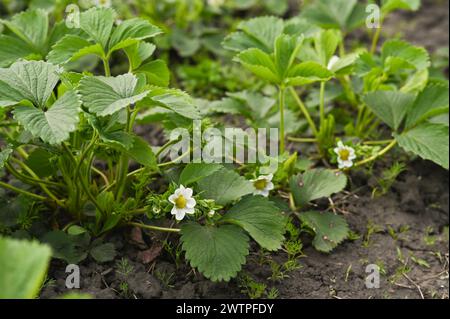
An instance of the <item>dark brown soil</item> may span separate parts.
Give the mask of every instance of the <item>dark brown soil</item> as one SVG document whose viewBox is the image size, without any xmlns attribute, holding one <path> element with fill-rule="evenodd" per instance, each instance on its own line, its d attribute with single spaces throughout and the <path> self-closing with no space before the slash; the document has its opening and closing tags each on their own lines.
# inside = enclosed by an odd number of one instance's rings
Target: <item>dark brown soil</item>
<svg viewBox="0 0 450 319">
<path fill-rule="evenodd" d="M 417 161 L 399 179 L 388 194 L 378 198 L 372 199 L 370 186 L 362 184 L 366 177 L 354 175 L 352 180 L 354 192 L 334 197 L 336 211 L 345 214 L 352 231 L 359 235 L 359 239 L 347 241 L 330 254 L 323 254 L 316 251 L 309 244 L 310 238 L 304 238 L 304 257 L 299 259 L 300 268 L 287 273 L 288 277 L 278 281 L 268 280 L 272 273 L 269 263 L 272 260 L 280 264 L 286 261 L 286 255 L 282 253 L 262 258 L 256 252 L 250 255 L 243 274 L 252 278 L 255 282 L 267 284 L 266 293 L 273 287 L 279 291 L 279 298 L 448 298 L 449 280 L 448 276 L 449 246 L 448 236 L 449 206 L 448 172 L 428 162 Z M 150 254 L 159 250 L 141 241 L 134 232 L 134 244 L 130 243 L 130 235 L 112 238 L 133 270 L 127 275 L 122 274 L 116 262 L 100 265 L 90 261 L 81 265 L 81 292 L 89 293 L 98 298 L 226 298 L 231 299 L 248 297 L 242 290 L 241 280 L 236 279 L 228 283 L 212 283 L 193 271 L 183 263 L 177 269 L 173 260 L 165 251 L 152 263 L 145 265 L 141 261 L 144 252 L 150 248 Z M 64 266 L 55 262 L 48 275 L 56 280 L 54 284 L 44 288 L 41 298 L 50 298 L 66 292 Z M 381 271 L 380 289 L 367 289 L 365 283 L 367 264 L 377 264 Z M 128 291 L 124 292 L 119 285 L 123 282 L 127 283 Z"/>
<path fill-rule="evenodd" d="M 394 12 L 387 20 L 385 24 L 384 33 L 385 38 L 389 38 L 397 36 L 401 36 L 414 44 L 423 46 L 432 52 L 440 48 L 449 46 L 449 0 L 423 0 L 421 9 L 416 12 Z"/>
</svg>

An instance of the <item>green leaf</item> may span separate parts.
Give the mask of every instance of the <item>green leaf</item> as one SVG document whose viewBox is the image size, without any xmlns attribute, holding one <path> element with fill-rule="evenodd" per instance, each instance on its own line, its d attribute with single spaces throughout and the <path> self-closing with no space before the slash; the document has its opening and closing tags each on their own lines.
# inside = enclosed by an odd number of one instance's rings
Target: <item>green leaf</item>
<svg viewBox="0 0 450 319">
<path fill-rule="evenodd" d="M 288 75 L 287 83 L 288 85 L 299 86 L 316 82 L 321 81 L 327 81 L 332 78 L 334 74 L 325 67 L 320 64 L 316 62 L 308 61 L 310 62 L 304 62 L 297 65 L 292 68 Z"/>
<path fill-rule="evenodd" d="M 232 170 L 223 168 L 212 174 L 198 181 L 198 189 L 204 199 L 213 199 L 220 205 L 226 205 L 240 198 L 253 192 L 254 189 L 252 183 Z"/>
<path fill-rule="evenodd" d="M 80 82 L 79 89 L 84 105 L 92 112 L 100 116 L 105 116 L 113 114 L 143 99 L 148 94 L 148 90 L 142 93 L 136 93 L 137 79 L 133 74 L 127 73 L 129 74 L 120 75 L 116 77 L 90 76 L 84 77 Z"/>
<path fill-rule="evenodd" d="M 97 117 L 93 115 L 86 113 L 85 114 L 87 120 L 98 133 L 101 140 L 106 144 L 121 151 L 124 149 L 129 149 L 132 147 L 134 140 L 134 135 L 130 133 L 126 132 L 126 119 L 127 115 L 125 110 L 117 112 L 110 116 L 106 117 Z"/>
<path fill-rule="evenodd" d="M 145 74 L 147 80 L 147 84 L 163 87 L 168 87 L 170 82 L 170 72 L 165 61 L 161 60 L 155 60 L 145 64 L 141 66 L 134 71 L 137 73 L 141 73 Z"/>
<path fill-rule="evenodd" d="M 236 52 L 236 53 L 247 50 L 253 48 L 257 48 L 267 53 L 271 53 L 274 48 L 268 48 L 263 44 L 253 37 L 243 32 L 234 32 L 227 36 L 224 40 L 222 44 L 225 49 Z"/>
<path fill-rule="evenodd" d="M 137 162 L 142 165 L 150 167 L 156 168 L 156 157 L 148 143 L 144 140 L 137 136 L 133 136 L 133 146 L 129 149 L 124 151 Z"/>
<path fill-rule="evenodd" d="M 97 43 L 101 44 L 103 49 L 107 49 L 107 44 L 110 37 L 114 22 L 115 18 L 115 11 L 109 8 L 102 8 L 94 7 L 80 14 L 80 28 L 85 32 Z"/>
<path fill-rule="evenodd" d="M 286 0 L 264 0 L 264 5 L 269 12 L 276 15 L 282 16 L 286 13 L 289 8 L 289 2 Z"/>
<path fill-rule="evenodd" d="M 274 44 L 276 39 L 283 31 L 284 27 L 284 23 L 282 19 L 275 17 L 261 17 L 248 20 L 241 23 L 237 28 L 250 35 L 256 39 L 272 52 Z"/>
<path fill-rule="evenodd" d="M 376 91 L 367 94 L 363 99 L 364 101 L 377 116 L 394 130 L 397 130 L 402 122 L 407 112 L 413 105 L 415 98 L 414 94 L 398 92 L 399 91 Z"/>
<path fill-rule="evenodd" d="M 349 229 L 345 219 L 330 212 L 321 213 L 321 212 L 310 211 L 310 212 L 301 213 L 299 217 L 301 221 L 314 231 L 315 235 L 313 242 L 313 246 L 319 251 L 327 253 L 334 249 L 337 245 L 347 238 L 349 231 Z"/>
<path fill-rule="evenodd" d="M 14 62 L 21 58 L 25 58 L 33 53 L 33 49 L 27 44 L 23 41 L 14 37 L 6 35 L 0 35 L 0 67 L 8 67 Z"/>
<path fill-rule="evenodd" d="M 0 238 L 0 299 L 34 299 L 38 294 L 46 275 L 51 255 L 51 250 L 49 246 L 40 244 L 36 242 L 31 242 L 6 238 Z"/>
<path fill-rule="evenodd" d="M 68 228 L 67 233 L 70 235 L 76 236 L 79 235 L 86 233 L 87 231 L 86 229 L 80 226 L 76 225 L 73 225 Z"/>
<path fill-rule="evenodd" d="M 147 39 L 155 36 L 162 33 L 160 29 L 144 19 L 136 18 L 126 20 L 116 27 L 116 28 L 112 34 L 109 44 L 109 53 L 122 49 L 134 44 L 138 41 Z"/>
<path fill-rule="evenodd" d="M 54 162 L 55 155 L 46 150 L 42 148 L 38 148 L 31 153 L 25 162 L 27 166 L 31 168 L 40 178 L 51 176 L 57 169 L 57 168 Z"/>
<path fill-rule="evenodd" d="M 182 248 L 186 253 L 185 255 L 191 266 L 196 268 L 207 278 L 213 281 L 228 281 L 237 275 L 246 260 L 249 250 L 248 236 L 238 226 L 230 225 L 225 225 L 218 227 L 204 226 L 194 223 L 188 223 L 181 226 L 181 234 Z"/>
<path fill-rule="evenodd" d="M 55 230 L 47 233 L 42 237 L 41 242 L 49 244 L 52 248 L 52 257 L 64 260 L 68 263 L 77 263 L 85 259 L 87 255 L 86 253 L 77 249 L 76 236 L 69 235 L 64 232 L 59 230 Z"/>
<path fill-rule="evenodd" d="M 300 36 L 304 36 L 306 40 L 307 39 L 313 38 L 315 34 L 317 34 L 321 29 L 317 26 L 310 23 L 310 22 L 303 18 L 299 17 L 295 17 L 290 19 L 285 22 L 285 27 L 283 33 L 286 34 Z"/>
<path fill-rule="evenodd" d="M 280 78 L 277 76 L 277 72 L 276 67 L 270 55 L 261 50 L 256 48 L 252 48 L 242 52 L 238 55 L 236 59 L 246 68 L 259 77 L 263 79 L 272 83 L 278 84 L 280 82 Z"/>
<path fill-rule="evenodd" d="M 418 96 L 413 105 L 409 110 L 406 117 L 406 127 L 409 128 L 427 119 L 444 113 L 448 113 L 449 109 L 449 87 L 447 81 L 446 85 L 442 84 L 429 84 Z"/>
<path fill-rule="evenodd" d="M 387 14 L 391 12 L 399 9 L 403 10 L 416 11 L 420 8 L 421 2 L 421 0 L 383 0 L 381 9 L 383 13 L 383 14 Z"/>
<path fill-rule="evenodd" d="M 15 63 L 9 69 L 0 69 L 0 106 L 8 106 L 17 104 L 23 100 L 28 100 L 36 106 L 40 108 L 44 108 L 48 99 L 52 93 L 59 79 L 58 72 L 58 67 L 42 61 L 20 61 Z"/>
<path fill-rule="evenodd" d="M 419 70 L 413 74 L 409 76 L 405 84 L 401 87 L 400 91 L 402 92 L 409 93 L 417 93 L 421 91 L 425 88 L 429 81 L 429 70 L 427 69 L 422 69 L 424 70 Z"/>
<path fill-rule="evenodd" d="M 114 244 L 110 243 L 106 243 L 94 247 L 90 250 L 90 254 L 95 260 L 96 261 L 100 263 L 108 262 L 114 260 L 115 257 L 117 253 L 116 252 Z"/>
<path fill-rule="evenodd" d="M 11 31 L 23 41 L 33 48 L 34 53 L 42 53 L 45 48 L 48 34 L 48 25 L 49 23 L 47 13 L 42 10 L 28 10 L 15 15 L 14 15 L 10 21 L 1 20 L 1 22 L 7 26 Z"/>
<path fill-rule="evenodd" d="M 124 48 L 124 50 L 128 58 L 132 68 L 132 70 L 136 70 L 145 60 L 152 56 L 156 48 L 157 47 L 153 44 L 145 42 L 140 42 L 133 45 Z"/>
<path fill-rule="evenodd" d="M 407 68 L 422 70 L 428 68 L 430 65 L 430 59 L 427 51 L 423 48 L 414 46 L 404 41 L 400 40 L 389 40 L 384 43 L 382 49 L 382 59 L 384 63 L 386 69 L 390 70 L 390 72 L 394 73 L 398 71 L 398 69 Z"/>
<path fill-rule="evenodd" d="M 151 90 L 148 97 L 153 103 L 157 105 L 168 109 L 186 118 L 196 120 L 201 118 L 200 114 L 195 104 L 193 99 L 186 93 L 179 90 L 174 89 L 158 88 L 154 87 Z"/>
<path fill-rule="evenodd" d="M 331 71 L 340 75 L 345 75 L 351 73 L 351 68 L 356 62 L 359 58 L 359 53 L 352 53 L 340 58 L 339 59 L 331 68 L 330 71 Z"/>
<path fill-rule="evenodd" d="M 66 293 L 57 299 L 66 299 L 64 300 L 73 299 L 93 299 L 93 297 L 89 294 L 85 294 L 73 292 L 69 293 Z"/>
<path fill-rule="evenodd" d="M 223 43 L 224 48 L 236 52 L 244 51 L 252 48 L 256 48 L 270 54 L 274 52 L 274 44 L 277 37 L 283 33 L 284 30 L 286 34 L 298 36 L 303 34 L 308 35 L 313 28 L 312 26 L 297 20 L 293 21 L 288 21 L 285 25 L 283 20 L 278 17 L 260 17 L 241 22 L 238 26 L 238 31 L 233 33 L 226 37 Z"/>
<path fill-rule="evenodd" d="M 57 100 L 49 110 L 45 111 L 33 107 L 25 106 L 20 106 L 16 107 L 13 113 L 18 122 L 26 128 L 35 137 L 41 138 L 44 142 L 55 145 L 59 144 L 69 138 L 71 132 L 76 130 L 79 119 L 79 101 L 76 94 L 72 91 L 70 91 Z"/>
<path fill-rule="evenodd" d="M 197 163 L 190 163 L 185 167 L 181 173 L 179 180 L 179 184 L 186 186 L 190 185 L 198 181 L 211 175 L 224 167 L 219 164 Z"/>
<path fill-rule="evenodd" d="M 13 152 L 13 150 L 11 147 L 7 146 L 7 147 L 2 149 L 0 152 L 0 169 L 4 169 L 3 168 L 5 164 L 8 160 L 10 156 Z"/>
<path fill-rule="evenodd" d="M 98 44 L 93 45 L 87 40 L 79 36 L 70 34 L 65 36 L 56 43 L 52 48 L 50 52 L 47 57 L 48 61 L 54 64 L 64 64 L 70 61 L 74 61 L 86 55 L 93 54 L 101 57 L 103 56 L 103 52 L 101 48 Z"/>
<path fill-rule="evenodd" d="M 327 66 L 329 61 L 335 53 L 337 49 L 339 44 L 342 40 L 341 33 L 337 30 L 330 29 L 332 30 L 323 30 L 319 33 L 318 33 L 314 39 L 314 43 L 316 54 L 318 55 L 318 59 L 323 66 Z"/>
<path fill-rule="evenodd" d="M 24 219 L 26 219 L 29 215 L 34 204 L 35 205 L 34 201 L 25 195 L 20 194 L 12 199 L 8 198 L 3 192 L 0 198 L 0 205 L 2 208 L 2 212 L 0 215 L 0 225 L 3 229 L 8 228 L 12 228 L 19 225 L 18 224 L 22 224 Z M 30 236 L 24 236 L 24 239 Z M 24 230 L 26 234 L 28 233 Z"/>
<path fill-rule="evenodd" d="M 347 181 L 346 175 L 341 173 L 337 173 L 331 170 L 319 169 L 313 169 L 307 171 L 303 174 L 291 177 L 290 184 L 291 190 L 297 205 L 303 206 L 314 200 L 324 197 L 328 197 L 343 190 L 346 187 Z"/>
<path fill-rule="evenodd" d="M 365 7 L 365 3 L 360 3 L 356 0 L 318 0 L 311 3 L 311 5 L 306 6 L 302 12 L 302 17 L 324 28 L 334 28 L 349 31 L 363 24 L 366 18 Z"/>
<path fill-rule="evenodd" d="M 54 24 L 53 27 L 50 32 L 49 36 L 47 40 L 47 49 L 51 48 L 54 45 L 61 39 L 65 36 L 69 34 L 80 35 L 85 35 L 83 31 L 81 29 L 72 27 L 69 22 L 69 25 L 65 19 Z"/>
<path fill-rule="evenodd" d="M 262 247 L 268 250 L 273 251 L 280 249 L 281 245 L 284 240 L 284 236 L 286 221 L 285 217 L 281 213 L 280 209 L 272 202 L 266 198 L 259 196 L 249 196 L 244 198 L 230 209 L 223 217 L 220 221 L 237 225 L 245 229 L 256 242 Z"/>
<path fill-rule="evenodd" d="M 414 153 L 424 159 L 433 161 L 446 169 L 449 169 L 449 133 L 448 126 L 439 124 L 432 124 L 424 123 L 411 130 L 405 132 L 401 134 L 396 134 L 395 138 L 399 144 L 405 151 Z"/>
<path fill-rule="evenodd" d="M 303 42 L 303 37 L 291 36 L 283 34 L 276 38 L 275 45 L 275 49 L 274 56 L 277 73 L 281 79 L 284 79 L 294 62 L 297 56 Z"/>
</svg>

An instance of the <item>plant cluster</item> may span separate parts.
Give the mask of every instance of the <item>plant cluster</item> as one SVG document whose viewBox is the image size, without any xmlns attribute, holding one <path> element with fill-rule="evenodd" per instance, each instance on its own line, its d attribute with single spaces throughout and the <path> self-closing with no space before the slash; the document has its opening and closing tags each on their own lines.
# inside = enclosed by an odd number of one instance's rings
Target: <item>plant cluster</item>
<svg viewBox="0 0 450 319">
<path fill-rule="evenodd" d="M 448 170 L 448 79 L 432 73 L 429 52 L 400 39 L 392 39 L 380 44 L 381 27 L 370 32 L 373 40 L 367 49 L 364 42 L 349 46 L 348 36 L 367 22 L 366 2 L 353 0 L 326 0 L 306 1 L 298 16 L 288 19 L 280 18 L 288 11 L 288 1 L 166 1 L 131 1 L 130 6 L 117 5 L 116 9 L 98 6 L 82 11 L 76 27 L 61 19 L 59 5 L 48 8 L 32 8 L 1 20 L 0 52 L 0 167 L 3 173 L 0 183 L 0 232 L 7 236 L 38 239 L 52 247 L 52 256 L 74 264 L 90 257 L 99 262 L 113 261 L 116 252 L 107 235 L 124 227 L 138 227 L 148 231 L 160 231 L 179 236 L 184 257 L 191 266 L 213 281 L 228 281 L 239 273 L 251 250 L 251 240 L 266 251 L 285 250 L 289 256 L 283 270 L 295 269 L 302 247 L 301 236 L 311 236 L 313 247 L 328 254 L 351 234 L 345 219 L 320 201 L 344 190 L 348 184 L 347 174 L 353 169 L 373 163 L 394 149 L 434 162 Z M 185 163 L 197 150 L 191 146 L 178 160 L 168 160 L 168 152 L 178 140 L 169 139 L 172 128 L 185 128 L 192 132 L 197 121 L 204 128 L 222 129 L 234 119 L 244 127 L 279 128 L 280 154 L 272 159 L 277 165 L 242 163 L 232 157 L 233 163 Z M 384 0 L 381 7 L 380 24 L 394 10 L 418 10 L 420 0 Z M 379 179 L 380 193 L 386 193 L 405 166 L 397 163 Z M 163 128 L 163 140 L 150 144 L 146 136 L 137 133 L 150 126 Z M 255 297 L 262 295 L 266 289 L 245 278 L 242 285 L 248 294 Z M 236 10 L 262 11 L 264 16 L 237 21 L 231 14 Z M 0 239 L 0 255 L 4 254 L 5 245 L 17 245 Z M 299 143 L 302 151 L 296 153 L 288 142 Z M 210 28 L 211 22 L 223 15 L 214 29 Z M 193 90 L 194 98 L 181 89 Z M 4 275 L 0 273 L 0 288 L 4 283 Z M 31 248 L 40 249 L 48 255 L 47 247 Z"/>
</svg>

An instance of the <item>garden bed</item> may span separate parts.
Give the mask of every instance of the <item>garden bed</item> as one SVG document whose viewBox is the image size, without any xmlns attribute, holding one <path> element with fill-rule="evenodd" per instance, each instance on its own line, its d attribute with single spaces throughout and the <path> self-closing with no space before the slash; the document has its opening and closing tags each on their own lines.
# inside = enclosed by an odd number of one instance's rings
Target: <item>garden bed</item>
<svg viewBox="0 0 450 319">
<path fill-rule="evenodd" d="M 13 298 L 58 298 L 62 296 L 115 299 L 276 299 L 449 299 L 449 205 L 448 134 L 448 45 L 449 1 L 424 0 L 419 11 L 415 0 L 384 6 L 386 18 L 381 32 L 365 30 L 360 3 L 355 3 L 343 22 L 327 0 L 307 1 L 300 20 L 287 20 L 296 15 L 297 1 L 284 1 L 286 12 L 266 0 L 248 7 L 226 7 L 227 18 L 213 20 L 220 15 L 220 7 L 184 8 L 195 11 L 194 17 L 184 16 L 181 5 L 162 4 L 149 9 L 138 2 L 130 8 L 93 7 L 81 13 L 81 31 L 68 30 L 69 36 L 44 39 L 40 52 L 14 57 L 23 51 L 2 53 L 0 87 L 0 235 L 14 238 L 8 245 L 25 245 L 31 255 L 36 240 L 42 241 L 42 273 L 35 275 L 42 288 L 28 293 L 19 288 Z M 200 122 L 201 128 L 241 128 L 276 127 L 281 137 L 274 170 L 265 163 L 243 163 L 231 153 L 232 163 L 211 164 L 179 164 L 167 155 L 176 140 L 167 141 L 175 128 L 183 128 L 190 134 Z M 47 12 L 31 9 L 15 20 L 10 10 L 0 32 L 0 41 L 19 43 L 23 37 L 14 26 L 31 17 L 47 27 L 46 14 L 57 20 L 62 9 L 56 6 Z M 80 266 L 80 289 L 67 289 L 68 263 Z M 0 256 L 11 273 L 17 262 L 4 256 L 15 249 L 2 249 L 4 237 L 0 237 Z M 37 90 L 15 90 L 15 77 Z M 331 22 L 318 13 L 325 2 L 331 9 Z M 379 279 L 374 288 L 369 281 L 375 266 Z M 180 158 L 194 154 L 197 146 L 190 147 Z M 50 84 L 42 89 L 36 73 Z M 270 29 L 260 35 L 256 26 Z M 168 15 L 158 19 L 157 9 Z M 106 36 L 102 24 L 111 26 Z M 80 51 L 71 52 L 74 45 L 80 45 Z"/>
<path fill-rule="evenodd" d="M 448 278 L 449 256 L 448 226 L 449 222 L 449 201 L 448 172 L 431 163 L 416 161 L 410 165 L 395 184 L 391 192 L 373 200 L 367 176 L 352 176 L 353 191 L 335 199 L 336 209 L 345 213 L 351 229 L 360 236 L 353 241 L 347 241 L 330 254 L 321 254 L 305 242 L 304 255 L 300 260 L 300 268 L 288 273 L 286 278 L 274 281 L 269 279 L 273 274 L 270 264 L 271 259 L 281 265 L 287 259 L 284 253 L 262 256 L 254 251 L 248 258 L 248 262 L 243 274 L 250 276 L 255 282 L 266 284 L 265 294 L 275 287 L 279 292 L 279 298 L 388 298 L 448 298 L 449 283 Z M 229 283 L 213 283 L 184 265 L 176 269 L 173 259 L 165 251 L 149 264 L 144 264 L 142 260 L 144 251 L 156 252 L 158 244 L 144 234 L 144 243 L 135 232 L 140 233 L 139 229 L 126 229 L 120 234 L 114 235 L 111 239 L 120 249 L 120 254 L 115 261 L 101 266 L 93 261 L 84 263 L 81 267 L 81 292 L 88 293 L 98 298 L 210 298 L 237 299 L 249 297 L 244 279 L 234 280 Z M 65 287 L 65 265 L 55 261 L 48 277 L 55 278 L 56 282 L 43 290 L 41 298 L 52 298 L 69 291 Z M 365 289 L 366 265 L 376 263 L 386 272 L 381 276 L 380 289 Z M 128 295 L 123 295 L 120 285 L 123 281 L 127 282 L 130 290 Z M 123 275 L 123 258 L 131 269 L 129 275 Z"/>
</svg>

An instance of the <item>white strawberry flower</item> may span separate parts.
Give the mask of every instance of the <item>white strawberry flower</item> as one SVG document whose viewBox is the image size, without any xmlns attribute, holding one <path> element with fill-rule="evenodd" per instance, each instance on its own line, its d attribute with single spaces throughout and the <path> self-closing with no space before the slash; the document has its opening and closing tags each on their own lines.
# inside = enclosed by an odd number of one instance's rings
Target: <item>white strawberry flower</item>
<svg viewBox="0 0 450 319">
<path fill-rule="evenodd" d="M 274 185 L 272 181 L 273 177 L 273 173 L 268 175 L 262 175 L 257 178 L 258 179 L 251 180 L 255 189 L 253 193 L 255 195 L 261 195 L 265 197 L 269 196 L 270 191 L 274 189 Z"/>
<path fill-rule="evenodd" d="M 181 184 L 180 187 L 168 198 L 169 202 L 174 205 L 171 211 L 171 215 L 175 215 L 176 220 L 180 221 L 183 220 L 186 214 L 194 214 L 196 204 L 196 200 L 192 196 L 194 191 L 190 188 L 186 188 Z"/>
<path fill-rule="evenodd" d="M 332 56 L 330 60 L 329 61 L 327 68 L 328 70 L 332 70 L 335 65 L 340 59 L 338 56 Z"/>
<path fill-rule="evenodd" d="M 355 150 L 351 147 L 347 146 L 342 143 L 342 141 L 339 141 L 336 148 L 334 150 L 338 157 L 337 159 L 338 161 L 339 169 L 348 168 L 352 167 L 353 165 L 353 160 L 357 158 L 356 157 Z"/>
</svg>

